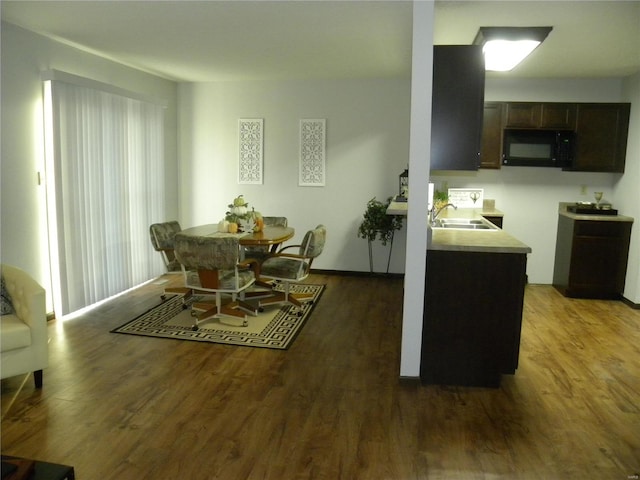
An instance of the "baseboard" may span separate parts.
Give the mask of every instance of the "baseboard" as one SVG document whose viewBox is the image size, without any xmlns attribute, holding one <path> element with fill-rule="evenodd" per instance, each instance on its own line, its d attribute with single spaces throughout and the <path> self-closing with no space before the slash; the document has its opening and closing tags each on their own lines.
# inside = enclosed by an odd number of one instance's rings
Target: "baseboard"
<svg viewBox="0 0 640 480">
<path fill-rule="evenodd" d="M 621 296 L 621 301 L 631 308 L 634 309 L 640 309 L 640 304 L 632 302 L 632 301 L 628 299 L 623 296 Z"/>
<path fill-rule="evenodd" d="M 400 376 L 399 379 L 400 384 L 404 386 L 421 386 L 421 382 L 420 377 L 412 376 Z"/>
<path fill-rule="evenodd" d="M 315 274 L 332 275 L 348 276 L 367 277 L 376 277 L 399 278 L 404 278 L 404 273 L 385 273 L 353 271 L 333 270 L 311 269 L 311 273 Z"/>
</svg>

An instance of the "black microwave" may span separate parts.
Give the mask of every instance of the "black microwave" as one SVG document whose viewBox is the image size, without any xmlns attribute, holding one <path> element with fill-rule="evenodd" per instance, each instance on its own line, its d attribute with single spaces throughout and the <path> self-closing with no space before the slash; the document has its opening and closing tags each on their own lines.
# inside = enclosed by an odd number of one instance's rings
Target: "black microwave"
<svg viewBox="0 0 640 480">
<path fill-rule="evenodd" d="M 560 167 L 565 168 L 570 167 L 573 162 L 575 133 L 571 131 L 526 130 L 504 129 L 502 164 L 506 166 Z"/>
</svg>

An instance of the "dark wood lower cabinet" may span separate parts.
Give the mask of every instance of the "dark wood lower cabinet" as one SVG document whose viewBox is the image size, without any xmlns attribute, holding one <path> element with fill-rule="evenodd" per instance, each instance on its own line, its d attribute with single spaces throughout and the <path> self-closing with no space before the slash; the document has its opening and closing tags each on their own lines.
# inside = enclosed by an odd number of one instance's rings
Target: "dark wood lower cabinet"
<svg viewBox="0 0 640 480">
<path fill-rule="evenodd" d="M 579 220 L 559 214 L 553 280 L 554 286 L 567 297 L 586 298 L 600 298 L 619 299 L 624 290 L 632 222 L 623 221 Z"/>
<path fill-rule="evenodd" d="M 423 383 L 468 386 L 498 387 L 502 374 L 514 374 L 517 368 L 518 362 L 527 259 L 526 254 L 519 254 L 449 251 L 429 251 L 427 257 L 427 272 L 420 376 Z"/>
</svg>

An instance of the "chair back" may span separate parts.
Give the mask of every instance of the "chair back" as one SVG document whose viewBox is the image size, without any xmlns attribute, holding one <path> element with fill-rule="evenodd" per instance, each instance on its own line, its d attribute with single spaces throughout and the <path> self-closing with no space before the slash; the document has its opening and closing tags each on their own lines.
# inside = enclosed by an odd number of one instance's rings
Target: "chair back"
<svg viewBox="0 0 640 480">
<path fill-rule="evenodd" d="M 313 259 L 319 256 L 322 252 L 324 248 L 326 240 L 326 227 L 321 224 L 314 229 L 307 232 L 304 237 L 301 245 L 299 255 L 312 259 Z"/>
<path fill-rule="evenodd" d="M 161 254 L 166 267 L 167 271 L 172 272 L 180 271 L 180 265 L 177 261 L 174 254 L 174 238 L 177 233 L 181 231 L 181 226 L 176 220 L 167 222 L 152 224 L 149 228 L 150 237 L 153 248 Z"/>
<path fill-rule="evenodd" d="M 238 237 L 233 235 L 201 236 L 185 235 L 179 232 L 175 237 L 175 251 L 177 260 L 188 269 L 193 270 L 203 269 L 212 270 L 226 270 L 235 269 L 238 262 L 240 254 Z"/>
<path fill-rule="evenodd" d="M 265 245 L 258 245 L 254 246 L 245 246 L 244 249 L 246 258 L 253 258 L 259 261 L 261 261 L 268 256 L 270 247 Z M 263 216 L 263 221 L 265 226 L 269 226 L 288 227 L 288 222 L 287 217 L 267 216 Z"/>
<path fill-rule="evenodd" d="M 240 254 L 240 247 L 238 237 L 231 234 L 219 234 L 215 236 L 195 236 L 178 233 L 175 238 L 175 250 L 176 256 L 181 265 L 187 287 L 201 290 L 220 292 L 239 293 L 252 285 L 255 281 L 255 272 L 246 266 L 239 268 Z"/>
<path fill-rule="evenodd" d="M 152 246 L 156 251 L 171 250 L 174 248 L 174 238 L 176 234 L 182 230 L 178 221 L 170 221 L 168 222 L 152 224 L 149 229 Z"/>
<path fill-rule="evenodd" d="M 287 217 L 268 216 L 264 216 L 263 221 L 265 226 L 275 226 L 286 227 L 288 226 L 288 222 Z"/>
</svg>

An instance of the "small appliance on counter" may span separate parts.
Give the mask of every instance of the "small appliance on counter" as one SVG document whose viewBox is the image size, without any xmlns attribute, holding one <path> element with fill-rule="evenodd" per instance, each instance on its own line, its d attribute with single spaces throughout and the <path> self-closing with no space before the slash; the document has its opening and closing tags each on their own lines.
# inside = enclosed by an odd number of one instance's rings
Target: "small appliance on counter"
<svg viewBox="0 0 640 480">
<path fill-rule="evenodd" d="M 572 213 L 579 214 L 607 215 L 618 215 L 618 210 L 612 208 L 611 204 L 598 204 L 590 202 L 576 202 L 575 204 L 571 204 L 567 205 L 567 211 Z"/>
<path fill-rule="evenodd" d="M 409 182 L 409 173 L 407 168 L 399 176 L 399 195 L 395 197 L 395 202 L 408 202 Z"/>
</svg>

